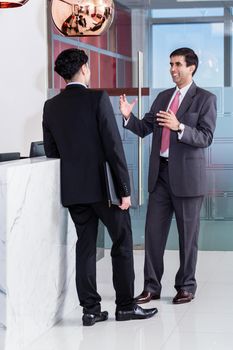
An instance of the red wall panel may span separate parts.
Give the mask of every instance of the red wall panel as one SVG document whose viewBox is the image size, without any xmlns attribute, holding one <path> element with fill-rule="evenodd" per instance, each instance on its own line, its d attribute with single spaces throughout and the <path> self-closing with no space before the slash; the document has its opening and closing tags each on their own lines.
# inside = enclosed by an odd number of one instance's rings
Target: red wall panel
<svg viewBox="0 0 233 350">
<path fill-rule="evenodd" d="M 114 57 L 110 57 L 106 55 L 100 55 L 100 87 L 103 88 L 115 88 L 116 86 L 116 60 Z"/>
<path fill-rule="evenodd" d="M 90 62 L 91 72 L 90 87 L 93 88 L 98 88 L 100 87 L 99 76 L 99 54 L 93 51 L 90 51 Z"/>
<path fill-rule="evenodd" d="M 131 87 L 133 86 L 132 79 L 132 63 L 127 61 L 125 63 L 125 86 L 126 88 Z"/>
<path fill-rule="evenodd" d="M 119 8 L 116 14 L 116 20 L 117 26 L 116 24 L 117 32 L 117 52 L 120 54 L 125 55 L 131 57 L 132 51 L 131 30 L 131 17 L 129 13 L 120 9 Z"/>
<path fill-rule="evenodd" d="M 58 42 L 60 41 L 54 40 L 53 44 L 54 50 L 53 57 L 54 55 L 54 61 L 58 55 L 61 51 L 60 44 L 62 43 Z M 61 85 L 61 79 L 59 75 L 55 72 L 54 73 L 54 88 L 56 89 L 60 89 Z"/>
<path fill-rule="evenodd" d="M 81 42 L 92 45 L 99 48 L 107 50 L 108 49 L 107 44 L 107 33 L 104 34 L 100 36 L 90 37 L 81 37 L 80 40 Z"/>
</svg>

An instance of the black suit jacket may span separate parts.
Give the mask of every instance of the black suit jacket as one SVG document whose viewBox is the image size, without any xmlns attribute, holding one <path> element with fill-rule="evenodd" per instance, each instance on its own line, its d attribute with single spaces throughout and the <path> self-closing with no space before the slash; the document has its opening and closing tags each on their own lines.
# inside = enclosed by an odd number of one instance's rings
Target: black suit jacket
<svg viewBox="0 0 233 350">
<path fill-rule="evenodd" d="M 181 140 L 178 139 L 178 133 L 172 130 L 170 136 L 169 161 L 168 163 L 170 184 L 174 195 L 183 197 L 203 196 L 207 190 L 205 156 L 204 149 L 209 146 L 212 142 L 216 121 L 217 112 L 216 111 L 216 96 L 209 92 L 198 87 L 193 83 L 186 94 L 176 114 L 179 121 L 185 124 L 185 129 Z M 155 187 L 158 176 L 160 161 L 160 152 L 162 129 L 156 120 L 159 110 L 166 110 L 175 89 L 174 88 L 163 91 L 159 94 L 153 103 L 149 113 L 148 112 L 140 122 L 134 115 L 131 115 L 126 128 L 143 137 L 153 132 L 152 148 L 150 158 L 148 185 L 149 192 L 153 192 Z"/>
<path fill-rule="evenodd" d="M 76 84 L 74 85 L 68 85 L 65 90 L 45 103 L 43 115 L 43 129 L 45 153 L 47 157 L 57 158 L 61 158 L 61 188 L 62 202 L 65 207 L 73 204 L 98 202 L 106 199 L 106 192 L 104 180 L 103 163 L 107 159 L 115 176 L 118 195 L 121 197 L 130 195 L 130 189 L 128 172 L 122 144 L 119 132 L 110 100 L 106 92 L 88 89 L 81 85 Z"/>
</svg>

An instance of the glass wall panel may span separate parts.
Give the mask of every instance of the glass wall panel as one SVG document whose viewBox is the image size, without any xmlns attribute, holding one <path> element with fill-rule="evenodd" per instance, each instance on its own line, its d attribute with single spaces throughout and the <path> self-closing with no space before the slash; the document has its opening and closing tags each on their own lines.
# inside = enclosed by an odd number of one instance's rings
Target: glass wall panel
<svg viewBox="0 0 233 350">
<path fill-rule="evenodd" d="M 223 16 L 224 12 L 224 8 L 194 8 L 190 9 L 160 9 L 152 10 L 151 13 L 152 18 L 170 18 L 189 17 L 198 17 L 219 16 Z"/>
<path fill-rule="evenodd" d="M 153 25 L 152 31 L 153 49 L 152 55 L 153 59 L 153 79 L 152 84 L 154 88 L 171 87 L 171 79 L 168 73 L 169 69 L 169 54 L 175 49 L 181 47 L 189 47 L 195 50 L 199 57 L 200 61 L 198 70 L 195 76 L 195 82 L 201 86 L 223 86 L 224 82 L 224 27 L 223 23 L 201 23 L 189 24 L 185 23 L 181 24 L 163 24 Z M 163 63 L 167 61 L 167 65 Z"/>
<path fill-rule="evenodd" d="M 157 10 L 153 12 L 153 16 L 157 16 L 156 20 L 152 20 L 152 66 L 152 84 L 154 88 L 151 94 L 151 103 L 155 96 L 162 90 L 173 86 L 169 71 L 169 54 L 178 47 L 192 47 L 199 55 L 200 64 L 194 80 L 198 85 L 214 93 L 217 97 L 217 124 L 212 145 L 206 151 L 208 186 L 208 193 L 202 205 L 199 245 L 200 250 L 233 250 L 233 98 L 233 90 L 232 86 L 233 76 L 232 61 L 233 53 L 232 38 L 233 10 L 223 6 L 221 10 L 213 9 L 201 9 L 203 13 L 199 13 L 200 9 L 171 9 Z M 167 247 L 167 249 L 178 249 L 178 237 L 175 219 L 173 220 Z M 184 15 L 184 21 L 179 20 Z M 209 16 L 207 21 L 205 17 Z"/>
</svg>

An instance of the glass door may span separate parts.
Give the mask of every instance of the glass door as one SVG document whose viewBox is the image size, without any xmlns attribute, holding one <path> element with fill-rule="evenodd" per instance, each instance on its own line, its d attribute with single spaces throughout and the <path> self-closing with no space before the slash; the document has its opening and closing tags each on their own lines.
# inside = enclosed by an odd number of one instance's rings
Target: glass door
<svg viewBox="0 0 233 350">
<path fill-rule="evenodd" d="M 139 138 L 128 130 L 123 128 L 122 116 L 119 110 L 119 96 L 112 96 L 111 101 L 114 108 L 116 119 L 120 132 L 126 157 L 129 171 L 133 177 L 133 190 L 136 199 L 137 205 L 130 210 L 133 234 L 133 241 L 135 249 L 143 248 L 144 244 L 145 219 L 146 215 L 148 194 L 147 188 L 148 170 L 151 139 L 151 136 L 147 137 L 141 141 L 141 149 L 139 146 Z M 142 96 L 142 116 L 148 111 L 150 96 Z M 110 248 L 111 243 L 107 234 L 106 237 L 105 246 Z M 128 96 L 128 100 L 130 101 L 138 96 Z M 137 117 L 138 113 L 136 105 L 133 111 Z M 141 204 L 139 204 L 139 198 L 141 195 Z M 139 165 L 140 157 L 141 159 L 141 165 Z M 138 180 L 141 175 L 141 181 Z M 139 152 L 141 152 L 141 158 L 139 153 Z"/>
<path fill-rule="evenodd" d="M 212 146 L 206 149 L 206 158 L 208 181 L 208 193 L 202 206 L 199 242 L 199 248 L 205 250 L 233 250 L 233 156 L 233 109 L 232 98 L 233 94 L 232 81 L 232 11 L 224 6 L 220 8 L 213 8 L 159 9 L 152 11 L 151 25 L 152 61 L 151 66 L 153 70 L 151 82 L 151 94 L 155 95 L 161 90 L 172 86 L 169 71 L 169 53 L 179 47 L 192 47 L 199 56 L 199 66 L 194 78 L 195 84 L 212 92 L 217 96 L 217 123 Z M 172 249 L 178 249 L 178 244 L 176 222 L 173 220 L 167 248 Z"/>
</svg>

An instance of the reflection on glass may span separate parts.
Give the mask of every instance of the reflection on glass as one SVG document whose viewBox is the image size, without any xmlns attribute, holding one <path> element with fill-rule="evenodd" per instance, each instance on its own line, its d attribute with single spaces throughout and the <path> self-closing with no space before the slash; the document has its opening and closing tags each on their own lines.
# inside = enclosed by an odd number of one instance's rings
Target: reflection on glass
<svg viewBox="0 0 233 350">
<path fill-rule="evenodd" d="M 100 35 L 109 28 L 113 20 L 114 14 L 114 4 L 112 0 L 53 0 L 52 7 L 52 15 L 54 23 L 58 29 L 63 35 L 68 36 L 87 36 Z"/>
<path fill-rule="evenodd" d="M 0 1 L 0 8 L 12 8 L 19 7 L 25 4 L 28 0 L 20 0 L 22 1 L 18 0 L 14 0 L 10 1 Z"/>
<path fill-rule="evenodd" d="M 195 82 L 200 86 L 215 87 L 224 85 L 224 33 L 224 27 L 223 23 L 198 23 L 196 24 L 169 24 L 153 25 L 152 33 L 153 37 L 153 55 L 152 62 L 154 62 L 153 67 L 153 87 L 158 88 L 171 87 L 172 82 L 169 73 L 169 54 L 175 49 L 179 47 L 191 47 L 198 54 L 199 60 L 199 67 L 194 78 Z M 166 59 L 167 61 L 167 65 L 163 64 Z"/>
<path fill-rule="evenodd" d="M 179 8 L 180 9 L 159 9 L 153 10 L 151 11 L 152 17 L 153 18 L 170 18 L 191 17 L 199 17 L 218 16 L 223 16 L 224 14 L 224 9 L 222 8 L 194 8 L 190 9 L 190 8 L 183 9 Z"/>
</svg>

